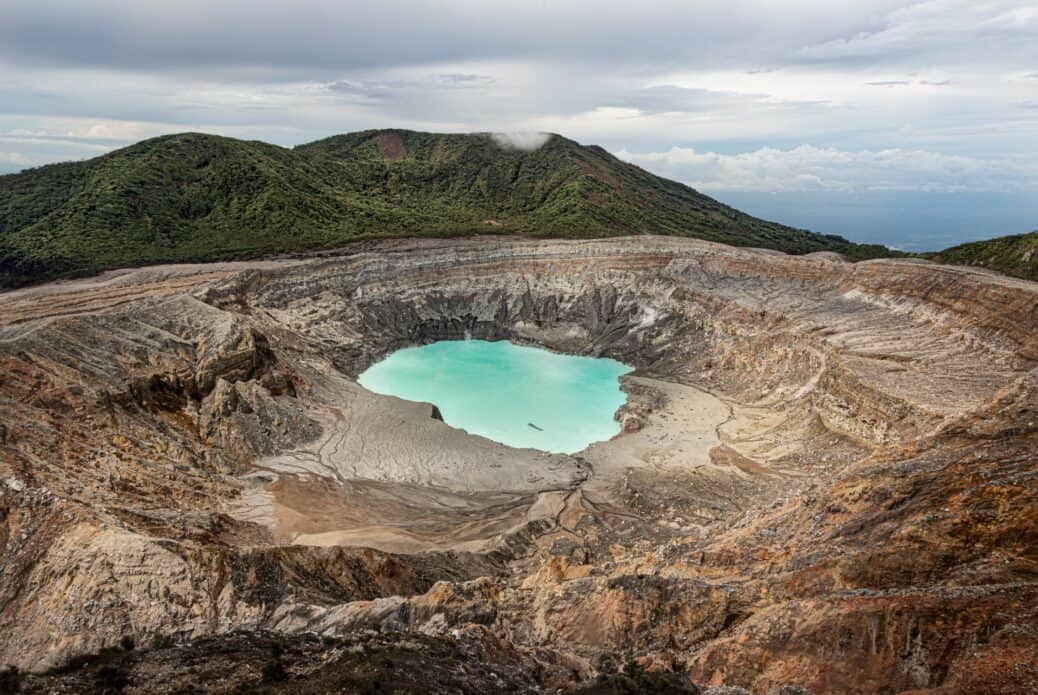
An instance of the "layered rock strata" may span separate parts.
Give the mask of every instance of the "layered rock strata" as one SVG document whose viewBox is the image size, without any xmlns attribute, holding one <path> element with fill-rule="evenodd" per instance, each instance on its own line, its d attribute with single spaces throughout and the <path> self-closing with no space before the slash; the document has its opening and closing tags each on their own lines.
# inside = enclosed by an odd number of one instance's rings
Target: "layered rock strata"
<svg viewBox="0 0 1038 695">
<path fill-rule="evenodd" d="M 254 631 L 303 641 L 318 633 L 334 644 L 366 634 L 403 645 L 488 629 L 500 656 L 524 674 L 516 688 L 575 687 L 632 659 L 702 685 L 732 685 L 763 693 L 790 685 L 816 692 L 1026 692 L 1038 682 L 1038 496 L 1038 285 L 983 272 L 910 261 L 846 262 L 828 253 L 799 257 L 671 238 L 643 237 L 595 241 L 396 241 L 351 248 L 348 254 L 250 263 L 149 268 L 0 294 L 0 662 L 39 672 L 130 639 L 140 648 L 213 644 L 212 637 Z M 467 337 L 511 340 L 565 352 L 615 357 L 637 368 L 622 381 L 630 400 L 618 413 L 624 433 L 572 457 L 511 448 L 449 427 L 434 407 L 368 393 L 353 380 L 368 365 L 402 346 Z M 167 660 L 160 649 L 136 667 L 136 688 Z"/>
</svg>

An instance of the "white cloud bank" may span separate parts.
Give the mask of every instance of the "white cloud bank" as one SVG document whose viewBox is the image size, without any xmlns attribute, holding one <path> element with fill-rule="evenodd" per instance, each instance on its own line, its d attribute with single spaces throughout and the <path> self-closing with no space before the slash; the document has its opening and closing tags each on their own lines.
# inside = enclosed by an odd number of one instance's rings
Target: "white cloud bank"
<svg viewBox="0 0 1038 695">
<path fill-rule="evenodd" d="M 27 166 L 32 162 L 19 152 L 4 152 L 0 151 L 0 163 L 18 166 Z"/>
<path fill-rule="evenodd" d="M 491 133 L 492 139 L 501 147 L 507 149 L 516 149 L 526 151 L 533 151 L 539 149 L 548 141 L 550 134 L 541 132 L 513 132 L 509 133 L 501 132 Z"/>
<path fill-rule="evenodd" d="M 945 154 L 919 149 L 893 149 L 852 151 L 804 145 L 790 149 L 762 148 L 741 154 L 722 154 L 678 147 L 660 152 L 634 153 L 623 150 L 617 156 L 658 174 L 684 182 L 696 188 L 719 191 L 728 190 L 784 192 L 791 191 L 899 191 L 948 192 L 971 191 L 997 192 L 1031 190 L 1038 192 L 1038 164 L 1032 158 L 1007 156 L 984 158 Z"/>
</svg>

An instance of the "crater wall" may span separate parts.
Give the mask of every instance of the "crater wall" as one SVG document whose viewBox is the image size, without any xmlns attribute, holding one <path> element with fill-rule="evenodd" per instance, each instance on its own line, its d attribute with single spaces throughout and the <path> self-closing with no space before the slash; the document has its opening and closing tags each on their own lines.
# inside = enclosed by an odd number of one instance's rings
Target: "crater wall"
<svg viewBox="0 0 1038 695">
<path fill-rule="evenodd" d="M 857 692 L 1005 680 L 1001 659 L 1033 668 L 1033 612 L 1019 606 L 1035 589 L 1035 434 L 1038 286 L 983 272 L 910 261 L 846 262 L 830 254 L 793 257 L 672 237 L 588 241 L 392 241 L 316 258 L 142 269 L 0 294 L 0 550 L 0 662 L 38 671 L 131 637 L 145 645 L 180 644 L 241 629 L 345 636 L 372 629 L 390 640 L 484 625 L 542 668 L 542 684 L 568 687 L 633 657 L 706 683 L 741 685 L 759 693 L 783 684 Z M 402 346 L 468 337 L 529 343 L 564 352 L 615 357 L 637 368 L 624 382 L 623 434 L 571 457 L 509 448 L 449 427 L 434 416 L 436 407 L 370 394 L 353 381 L 368 365 Z M 990 670 L 967 668 L 971 648 L 991 656 Z"/>
</svg>

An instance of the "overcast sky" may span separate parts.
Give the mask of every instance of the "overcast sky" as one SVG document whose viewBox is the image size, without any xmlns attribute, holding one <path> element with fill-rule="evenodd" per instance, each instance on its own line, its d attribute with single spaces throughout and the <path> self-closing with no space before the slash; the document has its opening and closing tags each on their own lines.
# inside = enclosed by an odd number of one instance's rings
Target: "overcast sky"
<svg viewBox="0 0 1038 695">
<path fill-rule="evenodd" d="M 154 134 L 197 130 L 291 145 L 341 132 L 380 126 L 442 131 L 549 131 L 603 146 L 622 158 L 779 221 L 910 248 L 936 248 L 949 242 L 1038 228 L 1038 2 L 1010 0 L 842 0 L 693 0 L 442 0 L 438 1 L 258 0 L 0 0 L 0 173 L 53 161 L 90 157 Z"/>
</svg>

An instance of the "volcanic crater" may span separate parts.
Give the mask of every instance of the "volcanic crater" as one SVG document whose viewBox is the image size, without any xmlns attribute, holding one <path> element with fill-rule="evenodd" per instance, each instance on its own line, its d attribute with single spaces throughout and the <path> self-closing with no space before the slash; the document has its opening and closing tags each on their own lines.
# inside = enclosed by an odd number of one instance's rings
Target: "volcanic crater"
<svg viewBox="0 0 1038 695">
<path fill-rule="evenodd" d="M 38 673 L 133 640 L 128 682 L 172 689 L 197 686 L 185 664 L 215 653 L 214 636 L 239 641 L 258 634 L 289 641 L 289 653 L 325 650 L 287 665 L 291 679 L 315 677 L 358 648 L 405 651 L 415 672 L 439 673 L 461 647 L 477 672 L 465 687 L 509 682 L 516 691 L 577 688 L 630 662 L 704 686 L 740 686 L 752 692 L 1025 692 L 1038 681 L 1038 285 L 981 271 L 910 260 L 847 261 L 831 252 L 797 256 L 678 238 L 648 236 L 574 241 L 496 238 L 362 242 L 342 251 L 282 260 L 150 267 L 0 294 L 0 662 Z M 511 448 L 445 425 L 434 406 L 369 393 L 354 380 L 367 366 L 402 347 L 467 338 L 510 341 L 565 353 L 613 358 L 636 368 L 620 380 L 629 400 L 617 414 L 622 434 L 571 456 Z M 246 688 L 258 675 L 245 658 L 221 665 L 220 684 Z M 41 689 L 66 674 L 34 675 Z"/>
</svg>

